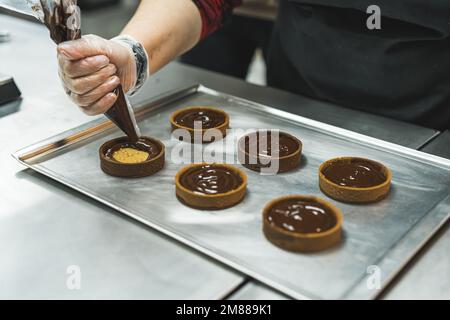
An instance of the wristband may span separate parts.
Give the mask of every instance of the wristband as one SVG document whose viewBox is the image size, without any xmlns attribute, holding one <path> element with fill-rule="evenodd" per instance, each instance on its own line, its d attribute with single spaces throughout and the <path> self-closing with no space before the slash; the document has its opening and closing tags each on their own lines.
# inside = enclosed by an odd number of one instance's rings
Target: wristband
<svg viewBox="0 0 450 320">
<path fill-rule="evenodd" d="M 127 35 L 121 35 L 111 40 L 120 42 L 130 47 L 133 53 L 135 58 L 136 68 L 136 81 L 135 85 L 131 88 L 127 94 L 132 95 L 139 91 L 139 89 L 143 86 L 149 75 L 149 71 L 148 64 L 149 66 L 149 61 L 148 55 L 144 47 L 136 40 L 132 37 Z"/>
</svg>

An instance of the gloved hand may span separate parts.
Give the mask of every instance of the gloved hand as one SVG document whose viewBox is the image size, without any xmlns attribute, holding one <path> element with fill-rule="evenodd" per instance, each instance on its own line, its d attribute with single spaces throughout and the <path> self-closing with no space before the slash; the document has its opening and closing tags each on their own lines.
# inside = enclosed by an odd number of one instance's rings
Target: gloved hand
<svg viewBox="0 0 450 320">
<path fill-rule="evenodd" d="M 113 91 L 121 83 L 125 93 L 129 92 L 135 89 L 137 78 L 136 56 L 131 46 L 126 43 L 119 40 L 107 40 L 94 35 L 87 35 L 78 40 L 65 42 L 58 46 L 59 75 L 62 80 L 64 88 L 74 102 L 88 115 L 96 115 L 104 113 L 115 103 L 117 96 Z"/>
</svg>

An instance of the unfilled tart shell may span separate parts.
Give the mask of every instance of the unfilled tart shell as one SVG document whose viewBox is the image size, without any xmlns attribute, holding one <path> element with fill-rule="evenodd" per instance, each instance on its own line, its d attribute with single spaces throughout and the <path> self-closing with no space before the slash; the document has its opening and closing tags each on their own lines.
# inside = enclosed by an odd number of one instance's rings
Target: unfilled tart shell
<svg viewBox="0 0 450 320">
<path fill-rule="evenodd" d="M 325 250 L 338 244 L 341 240 L 343 217 L 341 210 L 336 207 L 332 204 L 318 197 L 301 195 L 291 195 L 278 198 L 273 200 L 266 205 L 263 211 L 263 233 L 268 240 L 275 245 L 285 250 L 296 252 L 313 252 Z M 336 225 L 330 229 L 320 233 L 306 233 L 294 232 L 286 230 L 270 223 L 268 219 L 268 215 L 272 207 L 281 202 L 293 199 L 299 199 L 305 201 L 317 202 L 329 208 L 336 218 Z"/>
<path fill-rule="evenodd" d="M 224 164 L 209 164 L 204 163 L 200 164 L 192 164 L 183 168 L 177 173 L 175 178 L 176 190 L 176 197 L 184 204 L 195 209 L 206 210 L 217 210 L 229 208 L 238 204 L 245 198 L 247 189 L 247 176 L 243 171 L 233 166 Z M 183 174 L 193 168 L 201 167 L 206 165 L 223 167 L 238 174 L 242 180 L 242 184 L 236 189 L 225 193 L 215 194 L 214 195 L 200 194 L 194 192 L 183 186 L 180 181 Z"/>
<path fill-rule="evenodd" d="M 338 201 L 349 203 L 371 203 L 379 201 L 385 198 L 389 194 L 392 178 L 392 171 L 384 165 L 378 162 L 369 159 L 356 157 L 339 157 L 337 158 L 331 159 L 322 164 L 319 169 L 319 185 L 322 192 L 329 197 Z M 350 162 L 353 161 L 363 161 L 371 163 L 380 169 L 386 180 L 381 184 L 372 187 L 360 188 L 355 187 L 341 186 L 327 179 L 323 172 L 327 167 L 339 162 Z"/>
<path fill-rule="evenodd" d="M 141 137 L 140 140 L 151 142 L 153 144 L 157 145 L 160 150 L 159 154 L 157 156 L 140 163 L 122 163 L 108 158 L 106 155 L 109 150 L 115 146 L 129 142 L 129 137 L 121 137 L 106 142 L 100 147 L 99 152 L 101 168 L 106 174 L 117 177 L 130 178 L 140 178 L 152 175 L 163 169 L 165 162 L 165 147 L 163 143 L 156 139 L 148 137 Z"/>
</svg>

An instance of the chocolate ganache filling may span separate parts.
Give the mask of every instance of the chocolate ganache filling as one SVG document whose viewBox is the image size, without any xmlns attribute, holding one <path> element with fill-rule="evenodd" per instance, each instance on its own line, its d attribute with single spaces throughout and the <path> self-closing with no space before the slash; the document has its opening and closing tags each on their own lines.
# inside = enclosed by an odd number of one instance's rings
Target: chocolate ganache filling
<svg viewBox="0 0 450 320">
<path fill-rule="evenodd" d="M 327 179 L 336 184 L 346 187 L 365 188 L 377 186 L 385 182 L 386 178 L 379 166 L 371 162 L 362 160 L 355 159 L 350 161 L 343 161 L 334 163 L 325 168 L 322 173 L 324 174 Z"/>
<path fill-rule="evenodd" d="M 128 142 L 120 143 L 115 145 L 107 151 L 105 155 L 107 159 L 114 161 L 119 162 L 115 156 L 118 151 L 126 149 L 133 149 L 147 153 L 149 157 L 141 162 L 147 161 L 155 157 L 161 153 L 161 147 L 151 141 L 145 139 L 141 139 L 136 142 Z"/>
<path fill-rule="evenodd" d="M 185 172 L 181 177 L 180 180 L 181 185 L 189 190 L 198 194 L 211 195 L 226 193 L 227 192 L 238 189 L 243 183 L 242 177 L 237 173 L 225 167 L 210 165 L 204 165 L 200 167 L 194 167 Z"/>
<path fill-rule="evenodd" d="M 244 137 L 245 151 L 249 154 L 254 155 L 258 154 L 258 157 L 269 157 L 273 155 L 279 157 L 283 157 L 288 156 L 299 150 L 300 147 L 298 142 L 294 138 L 287 134 L 280 132 L 278 135 L 278 142 L 277 140 L 277 136 L 270 131 L 258 131 L 258 132 L 250 134 Z M 273 150 L 278 146 L 278 152 Z"/>
<path fill-rule="evenodd" d="M 289 199 L 275 204 L 270 210 L 267 217 L 270 224 L 291 232 L 306 233 L 320 233 L 328 230 L 332 228 L 337 224 L 337 220 L 333 212 L 325 206 L 317 202 L 311 202 L 300 199 Z"/>
<path fill-rule="evenodd" d="M 201 122 L 202 126 L 202 129 L 209 129 L 216 128 L 224 124 L 226 121 L 225 115 L 219 112 L 213 110 L 205 109 L 192 109 L 181 113 L 177 115 L 175 119 L 175 123 L 181 126 L 189 128 L 194 128 L 195 122 Z"/>
</svg>

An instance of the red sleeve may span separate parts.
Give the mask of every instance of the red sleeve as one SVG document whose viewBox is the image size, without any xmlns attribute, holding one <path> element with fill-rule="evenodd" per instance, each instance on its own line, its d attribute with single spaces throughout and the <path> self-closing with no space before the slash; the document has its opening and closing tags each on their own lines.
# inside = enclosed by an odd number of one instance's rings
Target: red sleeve
<svg viewBox="0 0 450 320">
<path fill-rule="evenodd" d="M 222 26 L 227 17 L 231 14 L 233 8 L 238 6 L 242 4 L 242 0 L 193 0 L 193 1 L 199 9 L 201 15 L 202 21 L 202 26 L 201 39 L 203 39 L 215 31 Z"/>
</svg>

